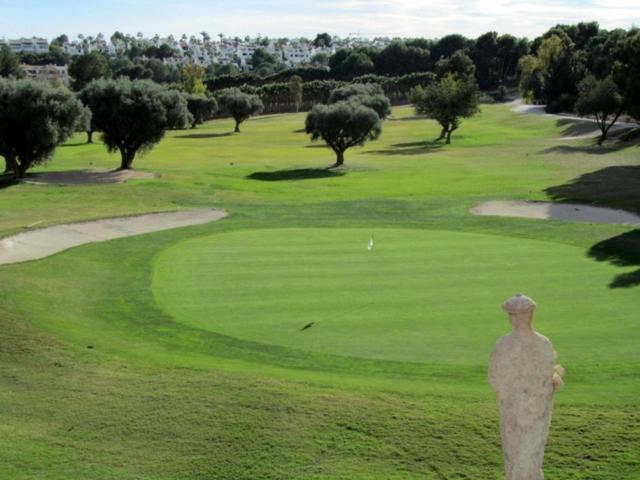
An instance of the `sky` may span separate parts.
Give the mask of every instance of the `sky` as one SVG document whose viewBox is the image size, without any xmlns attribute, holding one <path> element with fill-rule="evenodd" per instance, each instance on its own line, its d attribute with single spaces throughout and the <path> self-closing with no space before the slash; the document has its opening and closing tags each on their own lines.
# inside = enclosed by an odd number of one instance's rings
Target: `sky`
<svg viewBox="0 0 640 480">
<path fill-rule="evenodd" d="M 222 33 L 228 36 L 311 37 L 320 32 L 340 35 L 437 38 L 450 33 L 461 33 L 472 38 L 490 30 L 534 38 L 556 24 L 596 20 L 604 28 L 628 28 L 634 25 L 640 26 L 640 0 L 329 0 L 309 1 L 299 0 L 88 0 L 0 0 L 0 38 L 15 38 L 25 36 L 42 36 L 50 39 L 63 33 L 74 39 L 78 34 L 95 35 L 100 32 L 109 36 L 116 30 L 132 34 L 142 32 L 145 36 L 195 34 L 205 31 L 214 36 Z"/>
</svg>

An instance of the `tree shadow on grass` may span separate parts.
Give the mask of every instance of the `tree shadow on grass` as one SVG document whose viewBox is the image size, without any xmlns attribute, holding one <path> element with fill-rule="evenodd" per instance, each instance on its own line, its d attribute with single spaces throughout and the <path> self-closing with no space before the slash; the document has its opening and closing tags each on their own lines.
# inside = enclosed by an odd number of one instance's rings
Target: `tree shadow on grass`
<svg viewBox="0 0 640 480">
<path fill-rule="evenodd" d="M 178 135 L 174 138 L 195 139 L 202 139 L 213 138 L 226 137 L 234 134 L 231 132 L 224 133 L 195 133 L 183 135 Z"/>
<path fill-rule="evenodd" d="M 12 174 L 6 174 L 0 173 L 0 189 L 2 189 L 14 186 L 19 184 L 20 182 L 19 181 L 14 179 Z"/>
<path fill-rule="evenodd" d="M 579 120 L 568 118 L 562 118 L 557 120 L 556 125 L 563 129 L 560 136 L 569 137 L 593 135 L 594 138 L 598 138 L 601 134 L 601 130 L 595 122 L 586 119 L 584 120 Z M 618 137 L 624 141 L 621 137 L 628 132 L 638 130 L 636 127 L 616 123 L 611 129 L 608 136 L 610 138 L 614 138 Z"/>
<path fill-rule="evenodd" d="M 553 200 L 561 202 L 574 202 L 623 209 L 636 213 L 640 213 L 640 165 L 635 166 L 612 166 L 584 174 L 563 185 L 548 187 L 545 191 Z"/>
<path fill-rule="evenodd" d="M 264 181 L 283 181 L 300 180 L 326 178 L 339 177 L 344 176 L 347 172 L 325 169 L 316 169 L 309 168 L 305 169 L 300 169 L 282 170 L 266 172 L 255 172 L 247 176 L 248 179 Z"/>
<path fill-rule="evenodd" d="M 400 143 L 391 145 L 391 148 L 386 149 L 363 152 L 363 154 L 368 153 L 391 155 L 417 155 L 429 153 L 443 148 L 444 143 L 440 141 L 435 140 L 431 141 L 425 141 L 404 143 Z"/>
<path fill-rule="evenodd" d="M 582 121 L 573 119 L 565 118 L 567 119 L 558 119 L 555 124 L 562 129 L 561 136 L 566 137 L 589 135 L 593 134 L 594 136 L 599 135 L 600 131 L 597 124 L 586 120 Z"/>
<path fill-rule="evenodd" d="M 637 229 L 600 242 L 590 248 L 588 255 L 598 261 L 607 261 L 617 266 L 624 267 L 640 267 L 640 234 L 640 230 Z M 636 270 L 618 275 L 613 279 L 609 285 L 610 288 L 628 288 L 640 285 L 640 268 Z"/>
<path fill-rule="evenodd" d="M 561 119 L 557 121 L 559 126 L 567 126 L 562 133 L 562 137 L 593 135 L 592 140 L 589 144 L 585 145 L 558 145 L 539 151 L 540 154 L 551 154 L 555 153 L 564 154 L 583 153 L 597 155 L 603 155 L 611 153 L 633 146 L 638 146 L 640 143 L 640 129 L 633 127 L 621 127 L 609 132 L 608 138 L 602 146 L 597 145 L 597 141 L 601 133 L 598 127 L 593 122 L 580 121 L 569 119 Z"/>
<path fill-rule="evenodd" d="M 542 154 L 573 154 L 577 153 L 597 155 L 606 155 L 629 147 L 627 143 L 618 142 L 614 144 L 606 144 L 599 147 L 595 141 L 591 144 L 587 145 L 559 145 L 542 150 L 537 153 Z"/>
<path fill-rule="evenodd" d="M 426 120 L 430 119 L 426 116 L 422 115 L 415 115 L 413 116 L 409 116 L 401 117 L 393 118 L 395 117 L 388 118 L 388 121 L 411 121 L 422 120 Z"/>
</svg>

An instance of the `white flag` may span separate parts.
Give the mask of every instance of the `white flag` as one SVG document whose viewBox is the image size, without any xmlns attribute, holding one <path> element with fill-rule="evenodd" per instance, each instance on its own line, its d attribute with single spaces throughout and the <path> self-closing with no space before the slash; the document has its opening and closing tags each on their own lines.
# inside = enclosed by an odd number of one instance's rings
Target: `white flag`
<svg viewBox="0 0 640 480">
<path fill-rule="evenodd" d="M 374 246 L 374 241 L 373 236 L 372 236 L 369 241 L 368 246 L 368 250 L 371 251 L 373 250 Z"/>
</svg>

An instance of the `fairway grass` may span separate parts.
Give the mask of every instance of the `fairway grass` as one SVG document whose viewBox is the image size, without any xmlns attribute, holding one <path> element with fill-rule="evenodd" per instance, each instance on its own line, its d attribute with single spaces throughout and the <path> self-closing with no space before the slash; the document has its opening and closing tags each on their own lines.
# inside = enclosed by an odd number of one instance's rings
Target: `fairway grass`
<svg viewBox="0 0 640 480">
<path fill-rule="evenodd" d="M 433 145 L 438 127 L 401 106 L 384 124 L 381 140 L 347 152 L 345 169 L 331 174 L 321 169 L 334 161 L 331 153 L 299 133 L 305 115 L 271 115 L 250 120 L 238 136 L 229 120 L 216 120 L 194 130 L 169 132 L 161 144 L 133 165 L 160 177 L 114 185 L 1 185 L 0 236 L 13 234 L 38 221 L 40 226 L 103 217 L 204 207 L 226 209 L 230 217 L 218 222 L 78 247 L 39 261 L 0 266 L 0 479 L 91 479 L 498 479 L 502 473 L 496 404 L 486 380 L 486 364 L 495 339 L 510 330 L 499 303 L 520 290 L 539 302 L 535 327 L 551 338 L 567 371 L 567 388 L 557 395 L 545 469 L 547 479 L 640 479 L 640 294 L 640 239 L 637 232 L 625 226 L 473 216 L 468 208 L 487 200 L 562 200 L 640 211 L 640 164 L 636 145 L 611 143 L 600 149 L 587 140 L 563 140 L 567 127 L 550 118 L 515 114 L 505 105 L 484 106 L 481 116 L 464 122 L 450 146 Z M 47 171 L 114 168 L 118 161 L 99 144 L 84 145 L 81 136 L 59 149 Z M 374 249 L 366 249 L 373 234 Z"/>
</svg>

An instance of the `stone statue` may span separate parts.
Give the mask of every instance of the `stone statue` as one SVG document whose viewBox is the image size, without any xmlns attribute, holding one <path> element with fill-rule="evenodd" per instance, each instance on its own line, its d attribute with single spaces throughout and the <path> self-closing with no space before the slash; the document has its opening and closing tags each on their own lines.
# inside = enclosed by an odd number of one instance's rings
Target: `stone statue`
<svg viewBox="0 0 640 480">
<path fill-rule="evenodd" d="M 489 383 L 496 393 L 500 414 L 500 428 L 504 457 L 506 480 L 543 480 L 542 468 L 545 445 L 548 435 L 553 404 L 554 391 L 563 386 L 562 376 L 564 372 L 561 366 L 555 366 L 555 352 L 550 340 L 533 330 L 532 323 L 536 303 L 525 295 L 518 294 L 503 304 L 502 308 L 508 313 L 513 329 L 512 333 L 501 338 L 497 342 L 492 353 L 489 371 Z"/>
</svg>

